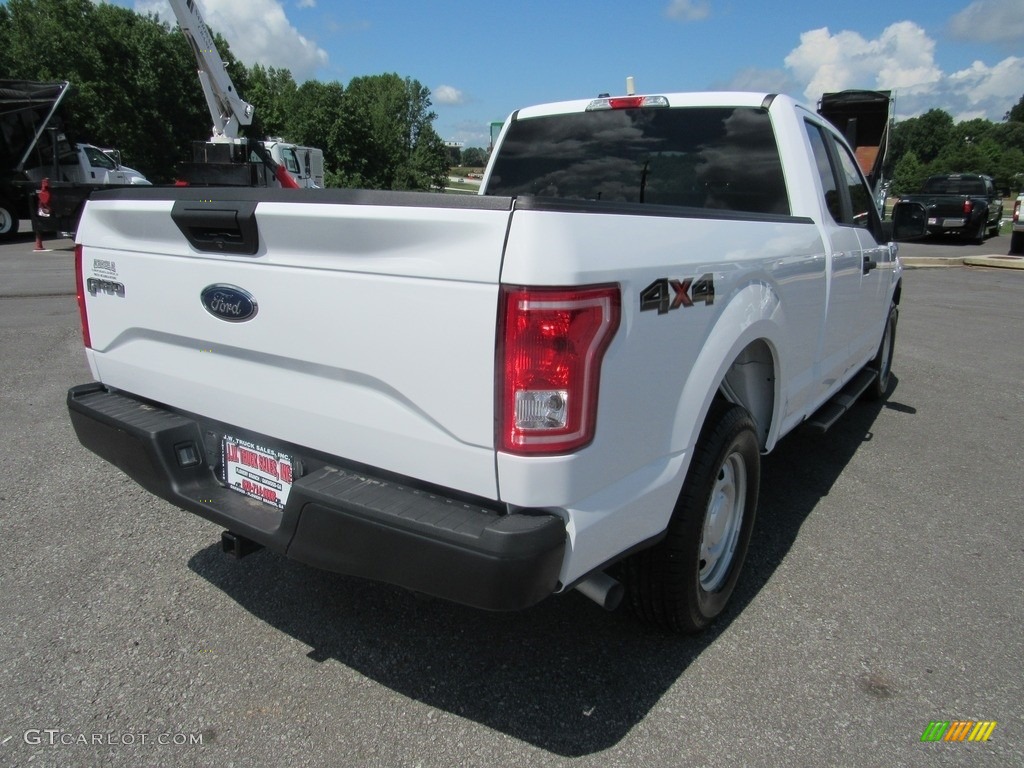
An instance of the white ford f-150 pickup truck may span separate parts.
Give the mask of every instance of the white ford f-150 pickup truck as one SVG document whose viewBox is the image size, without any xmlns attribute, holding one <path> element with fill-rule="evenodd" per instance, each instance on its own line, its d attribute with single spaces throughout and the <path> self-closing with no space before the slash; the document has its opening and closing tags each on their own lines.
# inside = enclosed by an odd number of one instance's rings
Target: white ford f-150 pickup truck
<svg viewBox="0 0 1024 768">
<path fill-rule="evenodd" d="M 827 122 L 787 97 L 742 92 L 599 98 L 522 109 L 507 119 L 477 196 L 346 190 L 136 189 L 97 194 L 88 203 L 75 243 L 78 292 L 87 358 L 95 381 L 69 390 L 69 413 L 80 441 L 159 497 L 225 527 L 224 548 L 238 556 L 259 545 L 316 567 L 378 580 L 489 610 L 519 609 L 575 587 L 609 608 L 625 593 L 641 618 L 684 632 L 702 629 L 722 611 L 737 581 L 750 539 L 758 497 L 760 458 L 786 433 L 809 420 L 823 429 L 865 390 L 882 397 L 888 385 L 902 281 L 891 222 L 882 221 L 849 146 Z M 923 234 L 922 211 L 912 210 L 896 232 Z"/>
</svg>

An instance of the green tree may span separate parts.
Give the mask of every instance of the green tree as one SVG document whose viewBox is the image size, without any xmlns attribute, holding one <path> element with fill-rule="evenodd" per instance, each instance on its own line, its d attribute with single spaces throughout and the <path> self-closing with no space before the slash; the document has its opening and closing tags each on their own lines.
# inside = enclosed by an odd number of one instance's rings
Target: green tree
<svg viewBox="0 0 1024 768">
<path fill-rule="evenodd" d="M 12 32 L 12 23 L 9 8 L 5 5 L 0 5 L 0 73 L 8 73 L 14 72 L 14 62 L 11 56 L 11 51 L 13 43 Z M 5 77 L 9 77 L 9 74 L 5 74 Z"/>
<path fill-rule="evenodd" d="M 173 178 L 175 162 L 188 156 L 188 141 L 209 134 L 209 120 L 196 76 L 194 61 L 183 36 L 153 17 L 145 17 L 122 7 L 79 0 L 10 0 L 0 16 L 0 31 L 6 76 L 20 79 L 71 82 L 71 88 L 62 106 L 66 132 L 71 139 L 121 149 L 123 162 L 138 168 L 157 183 Z"/>
<path fill-rule="evenodd" d="M 478 147 L 468 147 L 462 150 L 461 164 L 467 167 L 483 167 L 487 161 L 487 151 Z"/>
<path fill-rule="evenodd" d="M 176 163 L 191 158 L 191 142 L 210 138 L 211 122 L 190 47 L 182 33 L 155 15 L 143 16 L 120 6 L 86 0 L 0 0 L 0 74 L 7 78 L 46 81 L 68 80 L 72 85 L 62 109 L 68 138 L 121 149 L 123 160 L 159 184 L 174 179 Z M 244 133 L 255 139 L 278 134 L 287 140 L 324 149 L 329 184 L 395 189 L 429 189 L 443 184 L 448 172 L 447 151 L 434 129 L 429 91 L 417 81 L 392 74 L 355 78 L 347 90 L 338 83 L 310 81 L 298 86 L 289 70 L 257 65 L 248 70 L 232 54 L 225 40 L 215 33 L 215 43 L 238 93 L 255 107 L 254 123 Z"/>
<path fill-rule="evenodd" d="M 286 138 L 297 143 L 322 149 L 324 154 L 326 185 L 331 186 L 342 186 L 343 180 L 339 171 L 348 163 L 348 148 L 345 144 L 342 113 L 344 100 L 344 89 L 338 81 L 324 83 L 310 79 L 297 88 L 296 107 L 291 117 Z"/>
<path fill-rule="evenodd" d="M 103 43 L 109 65 L 106 77 L 114 83 L 115 114 L 108 111 L 91 117 L 90 138 L 98 143 L 121 148 L 125 162 L 140 169 L 156 182 L 166 182 L 174 179 L 176 162 L 191 158 L 190 142 L 209 136 L 211 122 L 196 74 L 191 50 L 180 32 L 152 16 L 146 17 L 117 6 L 103 4 L 96 7 L 97 25 L 112 37 Z M 130 62 L 122 69 L 122 62 Z"/>
<path fill-rule="evenodd" d="M 289 69 L 266 68 L 258 64 L 247 70 L 247 83 L 245 92 L 238 90 L 243 98 L 255 107 L 253 124 L 247 132 L 252 138 L 281 137 L 291 140 L 292 122 L 300 108 L 298 98 L 298 88 Z"/>
<path fill-rule="evenodd" d="M 904 154 L 896 164 L 892 177 L 892 194 L 899 195 L 912 193 L 920 189 L 929 174 L 927 167 L 920 162 L 915 152 L 909 151 Z"/>
<path fill-rule="evenodd" d="M 894 166 L 905 153 L 913 151 L 921 163 L 927 165 L 933 161 L 950 139 L 954 124 L 952 117 L 941 109 L 932 109 L 920 116 L 899 122 L 894 127 L 887 163 Z"/>
<path fill-rule="evenodd" d="M 415 80 L 392 74 L 353 78 L 343 95 L 343 137 L 345 152 L 344 164 L 339 169 L 339 178 L 345 185 L 381 189 L 427 189 L 444 185 L 449 168 L 447 153 L 443 143 L 432 127 L 436 114 L 430 110 L 429 90 Z"/>
</svg>

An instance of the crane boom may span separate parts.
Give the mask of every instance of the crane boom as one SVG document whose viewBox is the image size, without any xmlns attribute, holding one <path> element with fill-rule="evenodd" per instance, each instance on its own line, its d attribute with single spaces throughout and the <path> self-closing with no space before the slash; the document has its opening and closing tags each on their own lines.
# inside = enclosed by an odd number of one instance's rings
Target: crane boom
<svg viewBox="0 0 1024 768">
<path fill-rule="evenodd" d="M 217 52 L 213 37 L 206 24 L 196 0 L 169 0 L 178 22 L 193 51 L 197 64 L 197 71 L 213 122 L 211 140 L 215 142 L 232 141 L 239 137 L 239 127 L 251 125 L 255 107 L 239 96 L 227 72 L 225 63 Z"/>
</svg>

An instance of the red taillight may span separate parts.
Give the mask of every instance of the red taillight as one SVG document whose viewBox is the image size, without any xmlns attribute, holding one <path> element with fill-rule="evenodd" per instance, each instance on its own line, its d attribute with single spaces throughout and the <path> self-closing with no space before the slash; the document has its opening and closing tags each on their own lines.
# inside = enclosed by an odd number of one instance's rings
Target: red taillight
<svg viewBox="0 0 1024 768">
<path fill-rule="evenodd" d="M 82 260 L 83 256 L 83 247 L 80 243 L 75 246 L 75 258 L 76 292 L 82 329 L 83 341 L 86 348 L 91 348 L 91 343 L 85 297 L 85 289 Z"/>
<path fill-rule="evenodd" d="M 969 199 L 964 201 L 963 206 L 963 214 L 968 215 L 973 211 L 973 202 Z"/>
<path fill-rule="evenodd" d="M 644 97 L 632 96 L 630 97 L 614 97 L 609 99 L 610 107 L 612 109 L 632 109 L 639 108 L 643 105 Z"/>
<path fill-rule="evenodd" d="M 594 438 L 601 362 L 619 323 L 620 311 L 620 293 L 617 285 L 569 289 L 506 287 L 502 290 L 498 335 L 498 449 L 516 454 L 567 453 L 588 444 Z"/>
<path fill-rule="evenodd" d="M 1017 223 L 1019 220 L 1021 205 L 1021 201 L 1019 200 L 1015 202 L 1013 217 L 1013 222 Z"/>
<path fill-rule="evenodd" d="M 603 96 L 590 102 L 585 111 L 592 111 L 647 108 L 666 108 L 670 105 L 666 96 L 629 96 L 613 97 Z"/>
</svg>

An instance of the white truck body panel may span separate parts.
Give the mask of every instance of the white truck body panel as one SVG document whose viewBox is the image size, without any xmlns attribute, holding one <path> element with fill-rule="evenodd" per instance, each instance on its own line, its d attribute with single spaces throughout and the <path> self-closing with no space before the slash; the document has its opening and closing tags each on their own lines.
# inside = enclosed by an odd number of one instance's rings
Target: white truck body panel
<svg viewBox="0 0 1024 768">
<path fill-rule="evenodd" d="M 88 356 L 95 376 L 106 384 L 196 413 L 216 413 L 220 420 L 404 475 L 436 478 L 446 486 L 482 496 L 496 495 L 493 446 L 494 320 L 502 242 L 509 213 L 497 211 L 425 211 L 412 208 L 317 206 L 261 203 L 260 232 L 264 247 L 256 258 L 195 253 L 170 221 L 171 203 L 126 204 L 120 201 L 90 201 L 90 214 L 79 233 L 82 241 L 104 243 L 87 249 L 88 263 L 116 264 L 116 279 L 128 287 L 123 302 L 89 297 L 88 308 L 93 347 Z M 204 286 L 226 282 L 243 285 L 261 302 L 257 317 L 247 324 L 227 324 L 207 314 L 197 299 Z M 297 223 L 305 234 L 300 241 L 292 235 Z"/>
</svg>

